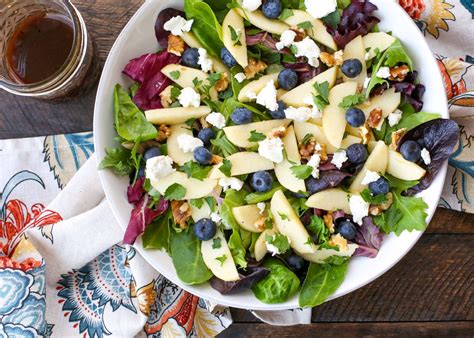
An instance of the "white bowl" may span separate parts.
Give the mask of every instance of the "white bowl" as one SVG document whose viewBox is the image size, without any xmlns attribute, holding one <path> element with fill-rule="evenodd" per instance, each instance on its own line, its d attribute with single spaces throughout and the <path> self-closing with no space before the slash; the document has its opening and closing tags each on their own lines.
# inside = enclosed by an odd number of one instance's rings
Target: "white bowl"
<svg viewBox="0 0 474 338">
<path fill-rule="evenodd" d="M 105 157 L 105 147 L 117 147 L 114 137 L 116 133 L 113 127 L 113 89 L 115 84 L 129 85 L 130 81 L 120 73 L 129 60 L 146 53 L 158 51 L 158 45 L 154 30 L 155 19 L 161 10 L 168 7 L 182 8 L 182 0 L 146 1 L 125 27 L 117 39 L 107 59 L 101 78 L 96 98 L 94 120 L 94 140 L 98 164 Z M 420 80 L 427 88 L 424 98 L 424 111 L 440 113 L 443 118 L 448 118 L 447 103 L 441 76 L 434 58 L 423 36 L 411 19 L 396 2 L 383 0 L 372 0 L 379 8 L 376 15 L 381 19 L 380 29 L 384 31 L 392 31 L 402 42 L 409 52 L 420 75 Z M 392 234 L 385 237 L 381 250 L 375 259 L 359 257 L 351 259 L 345 280 L 339 288 L 329 299 L 340 297 L 369 283 L 390 269 L 408 252 L 421 236 L 422 232 L 404 232 L 398 237 Z M 141 239 L 137 239 L 135 246 L 142 256 L 157 270 L 167 278 L 184 289 L 198 296 L 220 304 L 238 308 L 261 310 L 278 310 L 298 307 L 298 294 L 286 302 L 278 304 L 265 304 L 256 299 L 250 290 L 236 295 L 222 295 L 208 284 L 193 286 L 183 284 L 177 276 L 170 257 L 166 252 L 155 250 L 143 250 Z M 113 211 L 121 227 L 125 230 L 129 220 L 131 208 L 126 197 L 127 179 L 116 176 L 110 170 L 104 170 L 99 172 L 102 184 Z M 441 170 L 429 189 L 420 194 L 429 205 L 427 222 L 431 220 L 437 206 L 446 174 L 447 162 Z"/>
</svg>

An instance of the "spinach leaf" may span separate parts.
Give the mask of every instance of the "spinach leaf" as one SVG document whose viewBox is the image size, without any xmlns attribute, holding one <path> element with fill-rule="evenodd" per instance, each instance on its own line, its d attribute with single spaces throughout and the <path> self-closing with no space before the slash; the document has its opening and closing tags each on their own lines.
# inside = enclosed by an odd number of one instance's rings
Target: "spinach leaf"
<svg viewBox="0 0 474 338">
<path fill-rule="evenodd" d="M 183 283 L 190 285 L 201 284 L 213 277 L 212 272 L 208 269 L 203 260 L 201 252 L 201 242 L 194 235 L 192 229 L 187 230 L 189 231 L 183 231 L 179 233 L 172 231 L 170 233 L 170 247 L 172 260 L 178 276 Z"/>
<path fill-rule="evenodd" d="M 377 73 L 380 68 L 385 66 L 388 67 L 393 67 L 399 63 L 403 63 L 408 65 L 411 71 L 413 68 L 413 64 L 411 59 L 403 47 L 399 39 L 397 39 L 383 54 L 377 64 L 373 67 L 371 79 L 367 88 L 366 95 L 369 96 L 371 91 L 377 84 L 381 84 L 388 83 L 385 79 L 380 78 L 376 76 Z"/>
<path fill-rule="evenodd" d="M 336 291 L 343 282 L 347 270 L 348 262 L 343 262 L 339 265 L 323 264 L 323 265 L 312 263 L 311 262 L 299 296 L 299 305 L 302 307 L 314 307 L 323 303 L 330 295 Z"/>
<path fill-rule="evenodd" d="M 142 237 L 143 247 L 146 249 L 156 249 L 160 250 L 164 249 L 168 252 L 170 252 L 170 224 L 172 223 L 172 219 L 171 208 L 166 213 L 157 218 L 154 222 L 145 228 L 145 231 Z"/>
<path fill-rule="evenodd" d="M 245 258 L 246 254 L 246 249 L 244 246 L 240 232 L 240 227 L 234 217 L 232 213 L 232 209 L 236 207 L 241 206 L 245 204 L 245 196 L 246 192 L 244 190 L 238 191 L 232 189 L 227 191 L 224 199 L 220 209 L 220 215 L 224 224 L 228 227 L 232 229 L 232 233 L 229 239 L 228 244 L 230 250 L 232 254 L 234 261 L 236 265 L 242 268 L 247 268 L 247 262 Z"/>
<path fill-rule="evenodd" d="M 193 19 L 192 31 L 197 39 L 209 53 L 216 57 L 220 57 L 220 51 L 224 46 L 222 42 L 222 28 L 213 11 L 209 5 L 201 0 L 184 0 L 184 10 L 188 20 Z"/>
<path fill-rule="evenodd" d="M 246 203 L 249 204 L 255 204 L 261 202 L 267 201 L 267 200 L 271 199 L 274 193 L 279 190 L 286 190 L 278 183 L 274 182 L 272 189 L 267 192 L 262 193 L 260 192 L 256 192 L 248 194 L 245 198 Z"/>
<path fill-rule="evenodd" d="M 180 200 L 185 196 L 186 192 L 186 188 L 178 183 L 174 183 L 167 188 L 165 192 L 164 197 L 166 200 Z"/>
<path fill-rule="evenodd" d="M 126 176 L 130 175 L 134 167 L 133 162 L 131 158 L 131 151 L 125 148 L 121 147 L 116 149 L 110 148 L 106 149 L 106 155 L 100 164 L 98 169 L 112 168 L 115 174 L 122 176 Z"/>
<path fill-rule="evenodd" d="M 115 126 L 117 132 L 120 137 L 128 141 L 143 141 L 155 138 L 157 135 L 157 129 L 149 122 L 148 122 L 145 116 L 135 104 L 125 90 L 118 84 L 116 84 L 114 92 L 114 104 Z"/>
<path fill-rule="evenodd" d="M 265 303 L 270 304 L 279 303 L 287 301 L 291 296 L 297 292 L 300 286 L 300 282 L 297 276 L 278 259 L 271 258 L 265 260 L 262 265 L 265 268 L 269 269 L 270 273 L 264 278 L 255 284 L 252 288 L 252 290 L 257 299 Z"/>
</svg>

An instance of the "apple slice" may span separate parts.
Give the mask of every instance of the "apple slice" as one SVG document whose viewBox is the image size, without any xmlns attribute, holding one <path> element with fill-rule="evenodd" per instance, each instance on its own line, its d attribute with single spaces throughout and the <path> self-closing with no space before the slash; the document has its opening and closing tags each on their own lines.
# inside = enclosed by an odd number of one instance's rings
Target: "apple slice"
<svg viewBox="0 0 474 338">
<path fill-rule="evenodd" d="M 344 50 L 344 60 L 353 59 L 358 59 L 362 64 L 362 71 L 357 77 L 353 78 L 349 78 L 344 75 L 343 76 L 344 81 L 354 81 L 358 83 L 362 87 L 367 77 L 367 71 L 365 57 L 366 51 L 363 42 L 362 36 L 358 36 L 351 41 L 347 44 Z"/>
<path fill-rule="evenodd" d="M 164 108 L 156 109 L 145 111 L 146 118 L 150 122 L 157 125 L 163 124 L 170 125 L 177 124 L 181 124 L 193 118 L 199 118 L 209 114 L 212 110 L 207 106 L 202 106 L 197 108 L 193 107 L 183 108 L 185 107 Z"/>
<path fill-rule="evenodd" d="M 351 194 L 342 190 L 343 189 L 336 188 L 332 189 L 329 189 L 318 192 L 309 197 L 306 203 L 307 207 L 316 208 L 329 211 L 343 210 L 346 214 L 351 214 L 349 203 L 349 199 Z"/>
<path fill-rule="evenodd" d="M 396 110 L 400 104 L 401 100 L 401 93 L 395 92 L 395 88 L 391 88 L 386 90 L 380 95 L 375 96 L 369 101 L 367 101 L 361 105 L 357 106 L 364 112 L 367 118 L 373 109 L 378 108 L 382 109 L 382 115 L 384 119 L 390 114 Z"/>
<path fill-rule="evenodd" d="M 276 227 L 280 233 L 286 236 L 290 239 L 290 246 L 299 253 L 314 253 L 316 250 L 316 246 L 312 243 L 307 242 L 310 237 L 306 229 L 302 224 L 300 219 L 281 190 L 278 190 L 273 196 L 271 200 L 271 212 L 273 216 Z"/>
<path fill-rule="evenodd" d="M 338 71 L 338 67 L 335 66 L 316 76 L 312 79 L 304 83 L 289 91 L 280 98 L 287 106 L 299 107 L 303 106 L 307 106 L 307 99 L 312 97 L 315 92 L 314 87 L 314 83 L 318 83 L 329 82 L 329 88 L 333 87 L 336 81 Z"/>
<path fill-rule="evenodd" d="M 332 256 L 347 257 L 351 257 L 354 253 L 358 246 L 358 244 L 348 243 L 348 248 L 344 251 L 339 251 L 331 249 L 318 248 L 317 252 L 310 254 L 300 254 L 306 260 L 318 264 L 324 264 L 326 259 Z"/>
<path fill-rule="evenodd" d="M 204 48 L 201 43 L 197 40 L 192 32 L 184 32 L 181 36 L 186 43 L 186 44 L 192 48 Z M 219 59 L 211 55 L 207 56 L 212 60 L 213 64 L 213 70 L 216 72 L 227 73 L 230 79 L 230 72 L 228 67 Z"/>
<path fill-rule="evenodd" d="M 380 174 L 384 174 L 386 171 L 388 163 L 388 148 L 383 141 L 378 141 L 377 144 L 372 151 L 359 174 L 356 176 L 349 189 L 350 192 L 355 193 L 359 193 L 366 189 L 368 185 L 363 185 L 362 182 L 368 170 L 379 173 Z"/>
<path fill-rule="evenodd" d="M 267 252 L 267 246 L 266 237 L 267 235 L 272 236 L 276 233 L 274 229 L 268 229 L 264 231 L 263 231 L 255 243 L 254 250 L 254 255 L 256 260 L 259 261 L 263 259 Z"/>
<path fill-rule="evenodd" d="M 191 216 L 194 222 L 196 222 L 204 218 L 209 218 L 211 213 L 211 210 L 208 204 L 204 202 L 200 209 L 189 203 L 191 210 Z"/>
<path fill-rule="evenodd" d="M 396 39 L 392 36 L 384 32 L 373 32 L 369 33 L 362 38 L 363 40 L 364 47 L 366 50 L 370 49 L 370 52 L 375 53 L 376 48 L 381 52 L 383 52 L 394 43 Z"/>
<path fill-rule="evenodd" d="M 257 153 L 253 152 L 239 152 L 241 153 L 236 153 L 229 156 L 226 159 L 230 161 L 231 165 L 231 176 L 236 176 L 248 174 L 260 171 L 273 170 L 274 166 L 273 162 L 261 156 Z M 222 163 L 217 165 L 212 169 L 209 177 L 213 179 L 217 179 L 227 177 L 219 169 Z"/>
<path fill-rule="evenodd" d="M 389 150 L 388 156 L 388 160 L 387 173 L 397 178 L 404 180 L 410 181 L 414 180 L 418 180 L 425 176 L 426 170 L 421 167 L 415 163 L 405 160 L 402 155 L 398 152 L 393 150 Z"/>
<path fill-rule="evenodd" d="M 244 229 L 251 232 L 258 233 L 263 232 L 260 230 L 256 227 L 256 223 L 262 218 L 262 216 L 266 217 L 268 213 L 264 213 L 264 215 L 260 214 L 260 211 L 256 204 L 248 205 L 238 207 L 234 207 L 232 210 L 233 215 L 238 224 Z"/>
<path fill-rule="evenodd" d="M 253 12 L 243 9 L 239 8 L 237 10 L 240 15 L 244 18 L 248 20 L 251 24 L 269 33 L 274 34 L 281 35 L 282 33 L 290 28 L 287 24 L 275 19 L 269 19 L 263 15 L 262 11 L 258 10 L 252 11 Z"/>
<path fill-rule="evenodd" d="M 242 88 L 238 96 L 238 100 L 241 102 L 249 102 L 256 99 L 251 96 L 258 95 L 266 85 L 270 81 L 272 80 L 276 86 L 279 73 L 272 73 L 274 74 L 265 75 L 256 80 L 250 82 Z"/>
<path fill-rule="evenodd" d="M 151 184 L 160 194 L 164 195 L 168 187 L 175 183 L 179 184 L 185 188 L 186 190 L 185 196 L 181 199 L 184 200 L 194 199 L 201 198 L 207 196 L 212 193 L 217 184 L 217 180 L 211 179 L 205 179 L 202 181 L 192 178 L 188 178 L 186 174 L 181 172 L 175 171 L 167 176 L 158 180 L 152 180 Z"/>
<path fill-rule="evenodd" d="M 244 68 L 247 67 L 248 63 L 246 37 L 243 17 L 238 14 L 236 9 L 230 9 L 224 19 L 222 26 L 223 42 L 225 46 L 229 51 L 238 63 L 238 64 Z M 238 39 L 233 35 L 241 33 Z"/>
<path fill-rule="evenodd" d="M 188 87 L 195 88 L 193 81 L 196 79 L 203 82 L 203 84 L 209 84 L 208 79 L 209 75 L 201 70 L 180 65 L 176 64 L 170 64 L 162 68 L 161 72 L 170 79 L 177 84 L 183 88 Z M 217 101 L 218 99 L 217 92 L 214 87 L 210 89 L 210 95 L 212 100 Z M 174 77 L 170 74 L 179 74 L 179 77 Z"/>
<path fill-rule="evenodd" d="M 286 151 L 287 159 L 286 157 L 282 163 L 275 164 L 275 174 L 279 183 L 284 187 L 291 191 L 296 193 L 301 192 L 306 192 L 306 188 L 305 181 L 296 177 L 292 172 L 291 167 L 301 164 L 301 160 L 294 130 L 292 125 L 287 130 L 286 135 L 282 139 Z"/>
<path fill-rule="evenodd" d="M 202 257 L 206 266 L 208 267 L 215 276 L 225 281 L 235 281 L 240 279 L 236 266 L 226 240 L 221 231 L 218 231 L 213 239 L 201 242 L 201 249 Z M 220 239 L 220 248 L 213 248 L 214 240 L 216 239 Z"/>
<path fill-rule="evenodd" d="M 291 27 L 294 27 L 301 23 L 305 22 L 309 22 L 312 24 L 312 28 L 306 29 L 307 34 L 313 39 L 330 48 L 335 51 L 337 50 L 337 46 L 332 37 L 327 31 L 326 27 L 322 21 L 314 18 L 307 12 L 302 10 L 292 10 L 293 15 L 287 18 L 283 21 Z"/>
<path fill-rule="evenodd" d="M 282 126 L 287 127 L 291 120 L 270 120 L 240 125 L 226 127 L 223 129 L 226 136 L 229 140 L 231 142 L 237 146 L 243 148 L 248 148 L 257 145 L 257 142 L 251 142 L 248 140 L 251 136 L 251 132 L 254 131 L 266 135 L 274 129 Z"/>
<path fill-rule="evenodd" d="M 186 153 L 182 151 L 179 147 L 178 140 L 179 135 L 186 135 L 193 136 L 192 132 L 186 124 L 171 125 L 171 134 L 167 140 L 167 150 L 168 154 L 173 160 L 173 161 L 179 165 L 182 165 L 189 161 L 193 160 L 193 152 Z"/>
<path fill-rule="evenodd" d="M 346 110 L 338 106 L 346 96 L 353 95 L 357 92 L 357 82 L 345 82 L 334 87 L 329 94 L 329 99 L 330 105 L 324 109 L 322 122 L 323 130 L 330 144 L 339 149 L 343 140 L 347 122 L 345 116 Z"/>
</svg>

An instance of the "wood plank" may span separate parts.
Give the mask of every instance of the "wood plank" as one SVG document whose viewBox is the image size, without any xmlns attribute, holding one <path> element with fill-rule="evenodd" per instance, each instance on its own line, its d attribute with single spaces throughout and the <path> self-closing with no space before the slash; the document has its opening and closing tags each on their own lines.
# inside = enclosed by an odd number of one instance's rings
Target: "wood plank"
<svg viewBox="0 0 474 338">
<path fill-rule="evenodd" d="M 467 213 L 463 213 L 456 211 L 443 208 L 438 208 L 431 222 L 426 231 L 426 233 L 431 234 L 474 234 L 474 215 Z"/>
<path fill-rule="evenodd" d="M 367 322 L 418 321 L 435 321 L 450 320 L 455 321 L 474 320 L 474 294 L 473 290 L 474 280 L 474 263 L 472 259 L 472 244 L 474 240 L 474 235 L 424 235 L 407 256 L 388 272 L 370 284 L 356 291 L 338 299 L 326 303 L 314 309 L 312 318 L 313 322 Z M 233 310 L 233 316 L 236 322 L 258 322 L 248 311 Z"/>
<path fill-rule="evenodd" d="M 241 337 L 296 337 L 300 338 L 309 337 L 358 337 L 362 336 L 367 337 L 382 337 L 432 336 L 459 337 L 472 337 L 474 330 L 474 322 L 469 322 L 457 321 L 455 322 L 410 322 L 388 323 L 315 323 L 308 325 L 302 325 L 286 327 L 280 327 L 263 324 L 259 324 L 235 323 L 219 335 L 220 338 L 230 337 L 234 338 Z"/>
</svg>

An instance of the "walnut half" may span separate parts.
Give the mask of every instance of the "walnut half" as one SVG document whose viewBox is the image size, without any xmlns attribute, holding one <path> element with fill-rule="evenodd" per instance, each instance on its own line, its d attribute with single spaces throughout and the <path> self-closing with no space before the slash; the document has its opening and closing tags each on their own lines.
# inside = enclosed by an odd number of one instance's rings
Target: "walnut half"
<svg viewBox="0 0 474 338">
<path fill-rule="evenodd" d="M 185 44 L 183 39 L 181 37 L 170 34 L 168 37 L 168 46 L 167 51 L 178 56 L 181 56 L 184 51 Z"/>
<path fill-rule="evenodd" d="M 245 68 L 245 74 L 247 79 L 251 79 L 255 77 L 256 74 L 261 72 L 265 70 L 268 66 L 264 61 L 251 58 L 248 63 L 248 64 Z"/>
<path fill-rule="evenodd" d="M 179 225 L 181 229 L 186 229 L 187 227 L 187 223 L 186 223 L 191 216 L 191 209 L 189 205 L 186 201 L 171 201 L 171 205 L 173 220 L 174 218 L 175 223 Z"/>
</svg>

